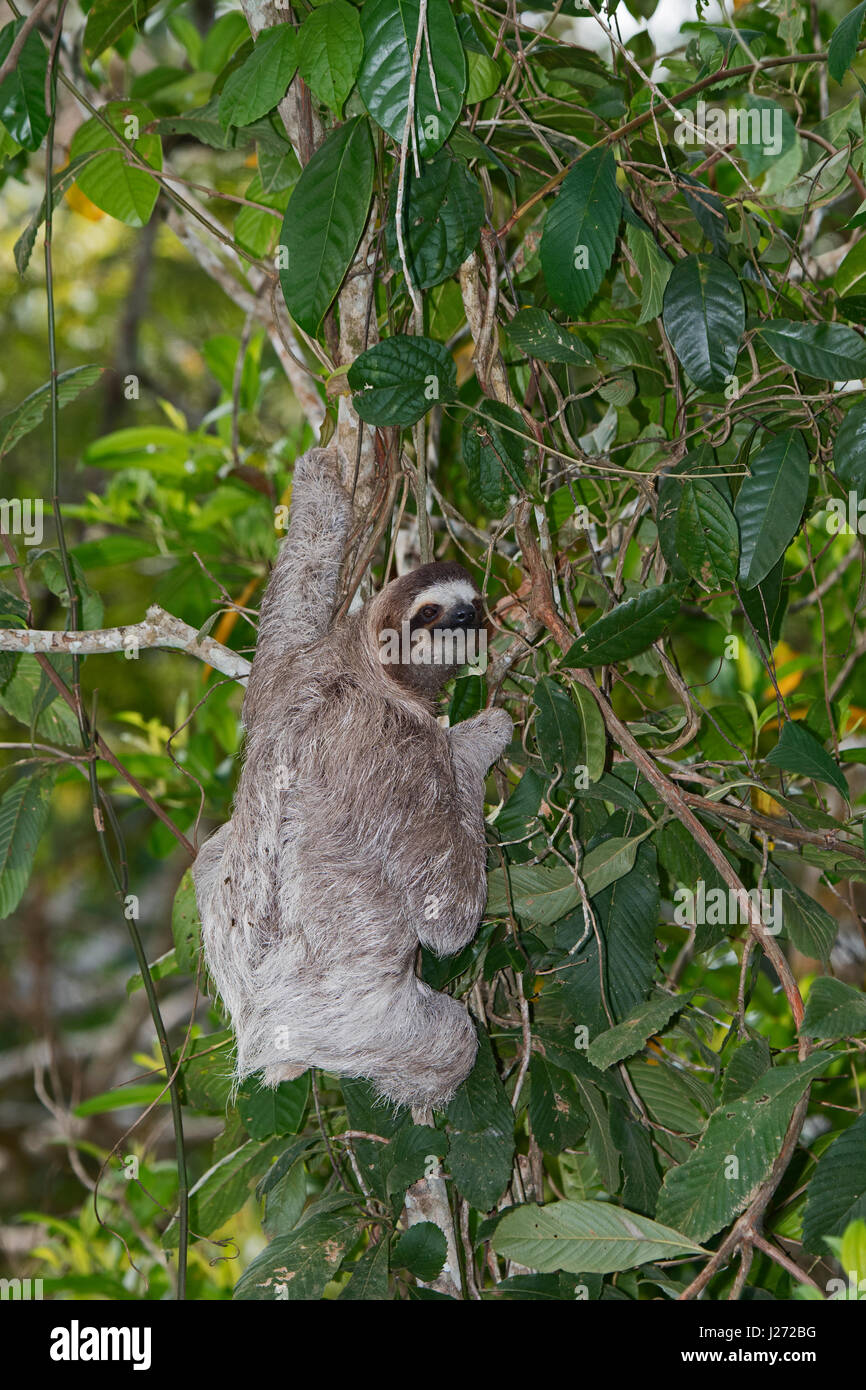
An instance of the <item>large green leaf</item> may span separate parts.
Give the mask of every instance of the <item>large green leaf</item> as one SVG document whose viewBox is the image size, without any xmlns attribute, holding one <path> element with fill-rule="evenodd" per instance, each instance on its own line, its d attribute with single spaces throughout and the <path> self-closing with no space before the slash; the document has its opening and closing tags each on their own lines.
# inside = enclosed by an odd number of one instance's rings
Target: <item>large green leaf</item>
<svg viewBox="0 0 866 1390">
<path fill-rule="evenodd" d="M 643 651 L 660 637 L 678 613 L 681 600 L 681 591 L 677 585 L 664 585 L 646 590 L 634 598 L 625 601 L 595 623 L 578 639 L 564 656 L 562 664 L 568 667 L 587 667 L 625 660 Z"/>
<path fill-rule="evenodd" d="M 641 229 L 629 223 L 626 228 L 626 239 L 641 278 L 641 312 L 637 322 L 643 324 L 657 317 L 662 311 L 665 289 L 673 269 L 673 264 L 658 246 L 648 229 Z"/>
<path fill-rule="evenodd" d="M 785 319 L 777 319 L 762 325 L 760 332 L 767 344 L 780 359 L 793 368 L 811 376 L 836 380 L 860 379 L 866 374 L 866 341 L 853 329 L 843 324 L 833 323 L 803 323 Z"/>
<path fill-rule="evenodd" d="M 36 851 L 47 819 L 54 776 L 54 771 L 19 777 L 0 799 L 0 918 L 8 917 L 18 905 L 29 880 Z"/>
<path fill-rule="evenodd" d="M 783 725 L 780 737 L 776 745 L 767 756 L 766 762 L 790 772 L 832 785 L 847 801 L 849 793 L 845 777 L 838 766 L 811 732 L 800 723 L 789 721 Z"/>
<path fill-rule="evenodd" d="M 632 1055 L 642 1048 L 647 1039 L 664 1028 L 675 1013 L 685 1005 L 686 999 L 657 992 L 651 999 L 636 1006 L 627 1017 L 610 1029 L 594 1038 L 587 1051 L 587 1058 L 594 1066 L 604 1070 Z"/>
<path fill-rule="evenodd" d="M 752 589 L 764 579 L 783 555 L 797 531 L 808 494 L 809 476 L 809 457 L 801 432 L 790 429 L 775 437 L 749 461 L 749 470 L 742 483 L 733 509 L 740 529 L 740 556 L 739 581 L 744 589 Z"/>
<path fill-rule="evenodd" d="M 690 378 L 698 387 L 707 390 L 720 390 L 734 373 L 740 339 L 745 327 L 745 306 L 742 289 L 736 276 L 727 264 L 716 255 L 688 255 L 675 265 L 665 288 L 663 306 L 663 323 L 676 355 Z"/>
<path fill-rule="evenodd" d="M 125 31 L 134 25 L 138 26 L 156 6 L 159 0 L 96 0 L 88 12 L 84 36 L 84 49 L 89 59 L 94 60 L 107 48 L 115 44 Z"/>
<path fill-rule="evenodd" d="M 724 1103 L 713 1113 L 699 1145 L 685 1162 L 667 1172 L 657 1206 L 658 1219 L 671 1223 L 696 1240 L 704 1240 L 719 1230 L 748 1205 L 758 1187 L 768 1176 L 779 1153 L 793 1110 L 812 1079 L 824 1072 L 834 1059 L 832 1055 L 822 1054 L 791 1065 L 772 1069 L 739 1099 Z"/>
<path fill-rule="evenodd" d="M 122 144 L 127 143 L 143 161 L 156 170 L 162 169 L 162 147 L 159 135 L 143 133 L 136 139 L 126 137 L 135 122 L 141 132 L 152 118 L 152 112 L 141 101 L 110 102 L 102 111 L 103 120 L 108 122 L 122 139 L 114 138 L 103 122 L 94 117 L 83 124 L 74 134 L 70 147 L 71 158 L 93 151 L 101 152 L 80 169 L 76 181 L 82 192 L 107 214 L 130 226 L 141 227 L 148 223 L 159 193 L 159 182 L 142 169 L 130 163 Z"/>
<path fill-rule="evenodd" d="M 572 912 L 557 925 L 555 939 L 557 947 L 570 951 L 584 938 L 578 959 L 584 963 L 561 973 L 559 986 L 569 1015 L 587 1026 L 591 1038 L 608 1030 L 612 1024 L 604 1005 L 605 1000 L 615 1023 L 622 1020 L 648 995 L 653 978 L 655 938 L 659 917 L 659 878 L 655 852 L 646 840 L 638 846 L 633 869 L 617 879 L 593 898 L 592 905 L 597 931 L 601 941 L 601 966 L 595 930 L 586 938 L 586 924 L 582 907 Z"/>
<path fill-rule="evenodd" d="M 563 1200 L 540 1206 L 529 1205 L 512 1208 L 499 1221 L 491 1244 L 499 1254 L 542 1272 L 564 1269 L 576 1273 L 608 1273 L 629 1269 L 658 1260 L 702 1251 L 688 1236 L 636 1213 L 604 1202 Z"/>
<path fill-rule="evenodd" d="M 712 590 L 733 584 L 736 579 L 739 555 L 739 535 L 736 521 L 730 507 L 712 480 L 706 477 L 670 476 L 660 490 L 658 523 L 660 538 L 666 526 L 662 548 L 667 558 L 693 578 L 705 589 Z"/>
<path fill-rule="evenodd" d="M 483 200 L 477 180 L 468 173 L 464 164 L 444 149 L 422 166 L 420 178 L 416 179 L 410 167 L 407 171 L 404 210 L 404 241 L 411 279 L 416 287 L 426 289 L 438 284 L 455 273 L 477 244 L 484 213 Z M 392 180 L 388 222 L 386 230 L 389 262 L 398 270 L 403 271 L 396 231 L 397 180 Z"/>
<path fill-rule="evenodd" d="M 808 1185 L 807 1203 L 803 1219 L 803 1244 L 808 1251 L 826 1255 L 824 1236 L 842 1236 L 849 1222 L 866 1219 L 866 1114 L 861 1114 L 830 1146 L 820 1159 Z"/>
<path fill-rule="evenodd" d="M 606 740 L 603 721 L 597 705 L 591 694 L 575 684 L 568 693 L 551 677 L 545 675 L 537 682 L 532 696 L 538 709 L 536 732 L 539 749 L 546 766 L 552 770 L 557 764 L 565 772 L 585 764 L 588 782 L 596 782 L 604 771 Z"/>
<path fill-rule="evenodd" d="M 480 415 L 466 415 L 462 430 L 462 452 L 468 475 L 470 492 L 492 514 L 501 515 L 506 509 L 512 496 L 523 492 L 528 484 L 524 456 L 526 427 L 521 416 L 511 408 L 499 402 L 485 399 L 482 403 Z"/>
<path fill-rule="evenodd" d="M 367 121 L 361 116 L 336 128 L 310 159 L 293 191 L 285 215 L 279 244 L 286 247 L 288 264 L 280 269 L 281 288 L 290 314 L 306 332 L 315 335 L 344 278 L 366 224 L 372 194 L 374 163 L 372 143 Z"/>
<path fill-rule="evenodd" d="M 297 31 L 287 24 L 281 24 L 262 31 L 257 38 L 253 50 L 245 60 L 229 74 L 220 94 L 218 108 L 219 120 L 223 126 L 246 126 L 263 116 L 278 104 L 285 95 L 297 67 L 298 57 Z"/>
<path fill-rule="evenodd" d="M 866 402 L 861 401 L 852 406 L 846 413 L 838 430 L 834 445 L 834 465 L 837 476 L 844 482 L 859 490 L 866 491 Z"/>
<path fill-rule="evenodd" d="M 533 1136 L 545 1153 L 558 1153 L 573 1146 L 581 1139 L 587 1128 L 587 1119 L 582 1109 L 579 1090 L 571 1073 L 551 1063 L 548 1058 L 537 1052 L 533 1052 L 530 1061 L 530 1084 L 529 1117 Z"/>
<path fill-rule="evenodd" d="M 321 1202 L 312 1208 L 309 1215 L 288 1235 L 277 1237 L 252 1261 L 235 1286 L 233 1297 L 240 1300 L 268 1300 L 280 1299 L 312 1301 L 320 1299 L 326 1284 L 336 1276 L 345 1255 L 358 1238 L 359 1226 L 357 1214 L 347 1209 L 320 1211 Z"/>
<path fill-rule="evenodd" d="M 472 1071 L 458 1089 L 446 1112 L 451 1130 L 448 1162 L 457 1190 L 477 1210 L 485 1212 L 493 1207 L 504 1191 L 510 1179 L 514 1148 L 514 1116 L 497 1071 L 494 1055 L 487 1034 L 480 1031 L 478 1055 Z"/>
<path fill-rule="evenodd" d="M 31 29 L 12 70 L 0 85 L 0 121 L 16 142 L 28 150 L 34 151 L 38 149 L 48 129 L 49 120 L 45 100 L 47 65 L 47 53 L 44 41 L 37 29 Z M 24 18 L 7 24 L 0 33 L 0 66 L 8 55 L 13 43 L 24 23 Z"/>
<path fill-rule="evenodd" d="M 50 403 L 51 393 L 51 383 L 46 383 L 29 395 L 17 406 L 0 418 L 0 459 L 9 452 L 20 439 L 36 428 L 43 418 Z M 101 378 L 104 368 L 96 365 L 73 367 L 61 373 L 57 376 L 57 395 L 60 408 L 72 401 Z"/>
<path fill-rule="evenodd" d="M 827 67 L 830 75 L 840 84 L 854 60 L 866 9 L 866 0 L 849 13 L 836 25 L 828 46 L 827 55 Z"/>
<path fill-rule="evenodd" d="M 343 103 L 354 85 L 363 52 L 361 24 L 357 10 L 346 0 L 330 0 L 305 16 L 299 32 L 297 55 L 300 75 L 317 98 L 342 117 Z"/>
<path fill-rule="evenodd" d="M 767 874 L 770 886 L 782 892 L 782 917 L 784 934 L 803 955 L 827 962 L 839 928 L 838 922 L 822 906 L 784 875 L 774 864 L 769 863 Z"/>
<path fill-rule="evenodd" d="M 447 1244 L 444 1232 L 434 1222 L 422 1221 L 414 1224 L 399 1237 L 392 1250 L 391 1263 L 394 1267 L 405 1268 L 419 1280 L 432 1281 L 441 1271 L 447 1255 Z"/>
<path fill-rule="evenodd" d="M 488 898 L 486 912 L 489 916 L 503 915 L 509 911 L 509 903 L 517 915 L 540 925 L 549 925 L 555 922 L 580 901 L 580 895 L 574 881 L 574 874 L 569 866 L 559 863 L 533 865 L 512 864 L 507 874 L 500 868 L 492 870 L 488 876 Z"/>
<path fill-rule="evenodd" d="M 367 0 L 360 13 L 365 49 L 358 77 L 358 88 L 371 116 L 398 144 L 402 142 L 406 125 L 412 64 L 420 11 L 419 0 Z M 460 114 L 467 81 L 465 54 L 448 0 L 428 0 L 427 21 L 431 59 L 423 43 L 417 77 L 414 112 L 419 154 L 427 159 L 446 141 Z M 430 77 L 430 62 L 435 76 L 436 91 Z"/>
<path fill-rule="evenodd" d="M 260 1140 L 275 1135 L 298 1134 L 303 1122 L 309 1100 L 311 1080 L 308 1071 L 295 1080 L 282 1082 L 276 1087 L 267 1087 L 255 1081 L 245 1083 L 238 1096 L 238 1111 L 245 1128 L 252 1138 Z"/>
<path fill-rule="evenodd" d="M 554 321 L 546 311 L 536 307 L 528 307 L 518 311 L 506 328 L 514 344 L 528 355 L 543 361 L 551 361 L 570 365 L 593 366 L 594 360 L 590 351 L 576 335 Z"/>
<path fill-rule="evenodd" d="M 574 315 L 579 315 L 594 296 L 611 262 L 621 213 L 622 205 L 616 181 L 616 161 L 609 148 L 598 148 L 582 156 L 569 172 L 555 201 L 547 214 L 540 249 L 542 268 L 548 291 L 555 302 Z"/>
<path fill-rule="evenodd" d="M 360 418 L 372 424 L 411 426 L 436 404 L 456 399 L 457 377 L 454 361 L 445 345 L 425 337 L 396 334 L 382 341 L 358 356 L 349 369 L 347 376 L 349 386 L 357 392 L 352 401 Z"/>
<path fill-rule="evenodd" d="M 807 1000 L 802 1031 L 804 1035 L 820 1040 L 828 1040 L 850 1036 L 858 1036 L 866 1032 L 866 995 L 860 990 L 841 981 L 828 977 L 819 976 L 812 984 Z"/>
</svg>

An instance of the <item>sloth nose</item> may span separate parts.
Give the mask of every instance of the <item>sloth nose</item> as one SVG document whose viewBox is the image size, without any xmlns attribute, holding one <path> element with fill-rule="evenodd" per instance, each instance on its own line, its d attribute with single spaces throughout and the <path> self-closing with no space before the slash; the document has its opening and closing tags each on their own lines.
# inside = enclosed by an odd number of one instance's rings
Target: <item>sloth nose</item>
<svg viewBox="0 0 866 1390">
<path fill-rule="evenodd" d="M 457 606 L 452 610 L 451 619 L 451 625 L 455 627 L 467 627 L 474 625 L 476 617 L 475 609 L 473 605 L 468 603 Z"/>
</svg>

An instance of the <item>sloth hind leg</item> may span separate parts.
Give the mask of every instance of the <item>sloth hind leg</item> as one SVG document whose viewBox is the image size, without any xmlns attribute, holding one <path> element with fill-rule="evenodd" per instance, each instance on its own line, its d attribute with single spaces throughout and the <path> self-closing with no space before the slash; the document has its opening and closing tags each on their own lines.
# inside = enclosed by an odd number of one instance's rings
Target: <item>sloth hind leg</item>
<svg viewBox="0 0 866 1390">
<path fill-rule="evenodd" d="M 400 1003 L 400 1013 L 390 1020 L 389 1034 L 400 1040 L 392 1046 L 386 1043 L 382 1056 L 376 1058 L 368 1073 L 378 1090 L 393 1103 L 407 1106 L 443 1108 L 472 1069 L 477 1051 L 477 1039 L 474 1027 L 466 1008 L 450 997 L 434 991 L 418 980 L 416 993 Z"/>
</svg>

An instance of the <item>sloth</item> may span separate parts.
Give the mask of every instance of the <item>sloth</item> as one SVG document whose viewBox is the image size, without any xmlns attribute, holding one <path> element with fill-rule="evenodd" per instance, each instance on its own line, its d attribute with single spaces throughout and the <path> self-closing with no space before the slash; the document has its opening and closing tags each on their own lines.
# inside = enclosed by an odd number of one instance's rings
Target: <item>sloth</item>
<svg viewBox="0 0 866 1390">
<path fill-rule="evenodd" d="M 262 601 L 258 639 L 243 706 L 245 753 L 231 820 L 202 845 L 193 869 L 207 969 L 229 1013 L 236 1038 L 235 1084 L 256 1073 L 271 1088 L 316 1066 L 334 1075 L 368 1079 L 380 1097 L 398 1105 L 442 1108 L 473 1067 L 478 1039 L 466 1007 L 418 979 L 415 968 L 419 943 L 440 956 L 455 954 L 474 938 L 486 900 L 483 802 L 485 774 L 510 741 L 513 723 L 505 710 L 491 708 L 447 730 L 435 718 L 436 696 L 459 665 L 451 638 L 483 628 L 483 602 L 469 573 L 458 563 L 428 563 L 392 581 L 358 611 L 332 622 L 338 579 L 351 520 L 350 499 L 340 483 L 337 451 L 314 448 L 295 465 L 290 524 Z"/>
</svg>

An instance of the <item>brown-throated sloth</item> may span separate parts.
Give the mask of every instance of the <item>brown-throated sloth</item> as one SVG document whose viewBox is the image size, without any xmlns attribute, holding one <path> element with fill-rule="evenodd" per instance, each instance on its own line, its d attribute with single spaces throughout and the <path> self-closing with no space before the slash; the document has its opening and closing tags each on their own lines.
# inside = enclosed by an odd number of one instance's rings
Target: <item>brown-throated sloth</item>
<svg viewBox="0 0 866 1390">
<path fill-rule="evenodd" d="M 236 1079 L 259 1073 L 271 1087 L 314 1066 L 339 1075 L 368 1078 L 391 1102 L 442 1107 L 471 1069 L 478 1044 L 466 1008 L 417 979 L 414 966 L 419 941 L 441 956 L 457 952 L 473 938 L 485 905 L 484 777 L 511 737 L 512 721 L 503 710 L 490 709 L 446 731 L 434 718 L 434 698 L 457 667 L 446 659 L 424 665 L 380 660 L 382 632 L 450 632 L 480 627 L 482 602 L 469 574 L 460 564 L 427 564 L 391 582 L 359 610 L 331 626 L 339 570 L 351 517 L 350 501 L 339 481 L 337 452 L 315 448 L 295 465 L 290 524 L 263 598 L 257 645 L 243 706 L 245 757 L 231 819 L 202 846 L 193 869 L 207 966 L 231 1017 L 237 1040 Z"/>
</svg>

